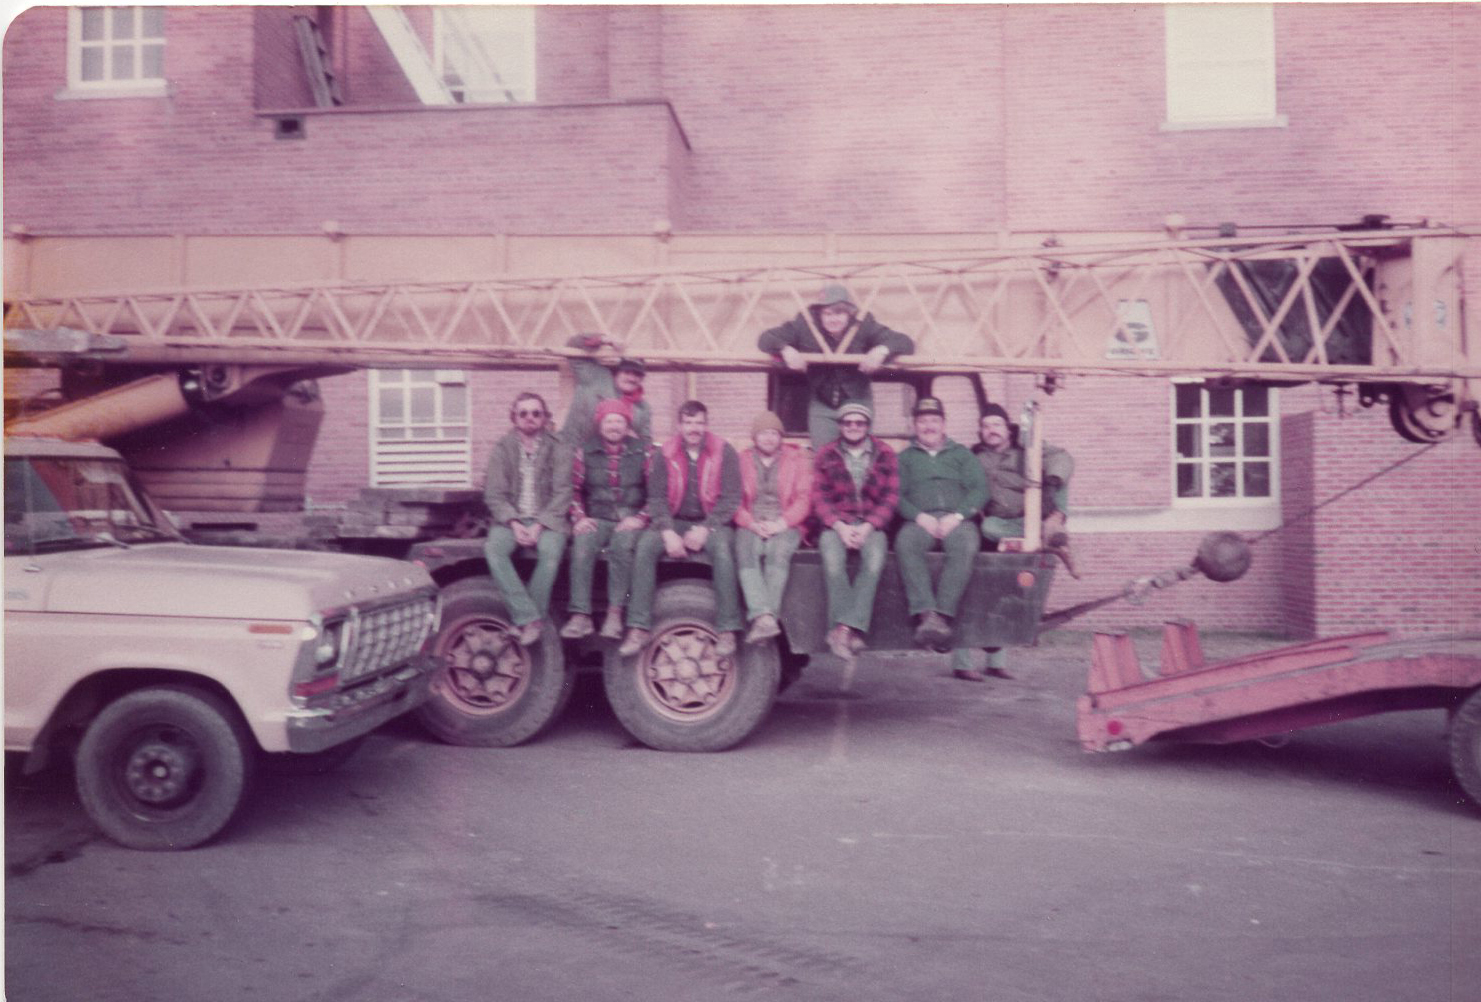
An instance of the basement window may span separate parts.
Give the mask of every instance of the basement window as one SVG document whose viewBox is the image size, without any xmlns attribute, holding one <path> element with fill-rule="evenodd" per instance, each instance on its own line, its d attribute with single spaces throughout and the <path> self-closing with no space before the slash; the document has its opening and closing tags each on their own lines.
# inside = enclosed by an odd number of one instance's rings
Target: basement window
<svg viewBox="0 0 1481 1002">
<path fill-rule="evenodd" d="M 121 7 L 73 7 L 68 11 L 68 90 L 61 96 L 78 97 L 151 96 L 164 95 L 165 7 L 125 6 Z"/>
</svg>

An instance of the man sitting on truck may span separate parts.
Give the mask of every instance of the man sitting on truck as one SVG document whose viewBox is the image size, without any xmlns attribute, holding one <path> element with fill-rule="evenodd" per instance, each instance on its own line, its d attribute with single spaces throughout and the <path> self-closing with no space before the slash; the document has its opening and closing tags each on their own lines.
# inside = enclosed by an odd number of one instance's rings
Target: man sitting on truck
<svg viewBox="0 0 1481 1002">
<path fill-rule="evenodd" d="M 708 431 L 708 410 L 702 402 L 689 399 L 678 410 L 679 434 L 664 443 L 650 466 L 647 493 L 651 524 L 637 543 L 627 621 L 628 631 L 617 653 L 628 657 L 640 652 L 650 639 L 658 560 L 663 553 L 674 560 L 689 559 L 703 551 L 709 559 L 716 600 L 716 657 L 735 654 L 741 613 L 730 526 L 741 501 L 741 484 L 738 453 L 727 442 Z"/>
<path fill-rule="evenodd" d="M 520 645 L 530 646 L 542 636 L 551 590 L 566 545 L 567 515 L 571 499 L 571 452 L 548 428 L 549 413 L 542 396 L 526 391 L 516 397 L 509 413 L 514 428 L 498 440 L 491 451 L 486 478 L 485 500 L 493 520 L 484 549 L 490 573 L 504 599 Z M 512 563 L 515 549 L 534 550 L 536 565 L 527 587 Z"/>
<path fill-rule="evenodd" d="M 592 617 L 592 581 L 597 557 L 605 548 L 607 565 L 607 609 L 600 635 L 605 639 L 622 640 L 623 620 L 637 540 L 648 524 L 646 483 L 649 471 L 652 443 L 631 431 L 631 409 L 624 399 L 605 399 L 596 406 L 595 422 L 598 434 L 573 451 L 571 518 L 573 539 L 569 571 L 569 618 L 561 633 L 562 638 L 578 639 L 591 635 L 595 629 Z"/>
<path fill-rule="evenodd" d="M 988 403 L 979 417 L 979 441 L 972 450 L 988 478 L 989 496 L 983 511 L 981 530 L 988 548 L 996 550 L 1002 539 L 1023 537 L 1024 493 L 1028 485 L 1026 452 L 1019 441 L 1019 430 L 1001 404 Z M 1067 452 L 1046 443 L 1043 447 L 1043 537 L 1047 551 L 1059 557 L 1072 577 L 1078 577 L 1065 530 L 1069 482 L 1074 462 Z M 987 661 L 985 671 L 974 666 L 974 649 L 958 648 L 953 651 L 952 670 L 957 678 L 970 681 L 986 681 L 988 677 L 1010 678 L 1003 648 L 986 648 Z"/>
<path fill-rule="evenodd" d="M 935 397 L 920 397 L 912 410 L 915 438 L 899 455 L 900 496 L 899 511 L 905 522 L 895 538 L 897 561 L 906 591 L 909 613 L 917 618 L 916 645 L 944 651 L 952 636 L 954 619 L 973 570 L 973 560 L 982 543 L 977 527 L 970 519 L 987 502 L 988 484 L 981 465 L 967 448 L 947 437 L 943 403 Z M 926 554 L 939 546 L 946 555 L 939 580 L 933 587 Z"/>
<path fill-rule="evenodd" d="M 561 438 L 573 449 L 580 447 L 587 439 L 596 437 L 595 414 L 598 403 L 608 399 L 622 399 L 628 403 L 631 414 L 631 428 L 639 438 L 652 442 L 651 407 L 643 397 L 646 366 L 641 359 L 619 355 L 623 345 L 609 337 L 595 333 L 577 334 L 567 341 L 567 345 L 594 354 L 592 358 L 575 357 L 567 360 L 575 385 L 572 399 L 560 432 Z M 605 354 L 609 361 L 605 363 L 594 356 Z"/>
<path fill-rule="evenodd" d="M 788 580 L 791 560 L 802 540 L 803 524 L 810 512 L 812 473 L 811 459 L 801 447 L 783 442 L 781 419 L 769 410 L 758 416 L 751 425 L 753 447 L 740 452 L 742 499 L 735 517 L 735 546 L 739 580 L 751 626 L 744 640 L 754 644 L 779 635 L 780 628 L 777 617 Z"/>
<path fill-rule="evenodd" d="M 872 408 L 860 402 L 848 402 L 838 409 L 838 437 L 819 451 L 814 462 L 813 512 L 824 528 L 818 544 L 828 596 L 830 630 L 826 637 L 830 652 L 849 661 L 865 648 L 864 636 L 870 626 L 875 595 L 887 554 L 886 531 L 899 500 L 897 455 L 884 441 L 871 435 Z M 851 582 L 846 564 L 849 551 L 859 551 L 861 560 Z"/>
<path fill-rule="evenodd" d="M 872 409 L 873 401 L 870 376 L 892 358 L 914 352 L 914 342 L 909 336 L 879 324 L 870 313 L 859 318 L 857 308 L 843 284 L 830 284 L 824 289 L 820 300 L 786 323 L 761 333 L 757 348 L 778 358 L 788 369 L 806 372 L 808 392 L 808 431 L 814 451 L 837 438 L 837 419 L 845 403 L 861 403 Z M 862 355 L 856 365 L 824 364 L 807 365 L 802 355 L 825 353 Z"/>
</svg>

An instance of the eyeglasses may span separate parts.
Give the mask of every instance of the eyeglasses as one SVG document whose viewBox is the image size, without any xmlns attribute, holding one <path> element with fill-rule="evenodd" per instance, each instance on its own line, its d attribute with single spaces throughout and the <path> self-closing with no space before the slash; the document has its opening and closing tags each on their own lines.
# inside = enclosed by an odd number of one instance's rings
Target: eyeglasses
<svg viewBox="0 0 1481 1002">
<path fill-rule="evenodd" d="M 864 419 L 844 419 L 837 422 L 842 426 L 862 426 L 866 427 L 871 423 Z"/>
<path fill-rule="evenodd" d="M 536 409 L 519 409 L 515 411 L 516 417 L 524 417 L 541 418 L 545 417 L 545 411 Z"/>
</svg>

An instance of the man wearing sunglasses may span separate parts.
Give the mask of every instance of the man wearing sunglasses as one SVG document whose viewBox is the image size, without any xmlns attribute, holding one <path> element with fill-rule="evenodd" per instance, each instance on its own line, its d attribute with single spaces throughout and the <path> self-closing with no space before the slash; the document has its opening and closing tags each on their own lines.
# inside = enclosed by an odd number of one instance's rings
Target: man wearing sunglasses
<svg viewBox="0 0 1481 1002">
<path fill-rule="evenodd" d="M 504 598 L 520 644 L 529 646 L 543 634 L 551 590 L 567 541 L 567 514 L 572 497 L 572 452 L 549 429 L 549 411 L 540 395 L 528 391 L 517 396 L 509 413 L 514 428 L 499 439 L 490 453 L 484 497 L 493 521 L 485 546 L 485 556 L 492 578 Z M 527 586 L 512 563 L 515 550 L 535 551 L 536 565 Z"/>
<path fill-rule="evenodd" d="M 831 653 L 850 661 L 866 646 L 863 638 L 870 626 L 875 595 L 887 554 L 886 529 L 898 504 L 900 486 L 896 453 L 883 441 L 871 435 L 872 411 L 865 403 L 849 402 L 840 407 L 837 420 L 839 436 L 820 450 L 815 460 L 812 499 L 813 511 L 824 527 L 818 544 L 828 596 L 830 629 L 826 639 Z M 850 550 L 859 550 L 861 561 L 853 580 L 849 579 L 846 562 Z"/>
</svg>

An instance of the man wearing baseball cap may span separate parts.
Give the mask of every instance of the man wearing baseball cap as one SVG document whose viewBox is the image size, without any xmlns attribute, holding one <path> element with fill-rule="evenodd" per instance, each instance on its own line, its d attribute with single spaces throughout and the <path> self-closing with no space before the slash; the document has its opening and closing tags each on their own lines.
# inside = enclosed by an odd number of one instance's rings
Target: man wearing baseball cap
<svg viewBox="0 0 1481 1002">
<path fill-rule="evenodd" d="M 595 333 L 577 335 L 568 340 L 567 346 L 591 353 L 593 357 L 574 357 L 566 360 L 575 383 L 571 402 L 560 430 L 560 438 L 573 448 L 578 448 L 589 438 L 596 437 L 595 413 L 598 403 L 608 399 L 622 399 L 629 404 L 632 431 L 640 438 L 651 441 L 652 433 L 651 408 L 643 396 L 646 367 L 641 359 L 619 355 L 623 345 L 606 335 Z"/>
<path fill-rule="evenodd" d="M 850 661 L 865 647 L 864 636 L 870 628 L 874 598 L 887 556 L 886 530 L 899 500 L 897 455 L 886 443 L 871 434 L 872 409 L 861 402 L 845 402 L 838 410 L 838 437 L 818 451 L 814 464 L 812 507 L 823 528 L 818 547 L 824 570 L 831 627 L 826 639 L 831 653 Z M 861 559 L 854 579 L 849 578 L 846 564 L 849 550 L 859 551 Z"/>
<path fill-rule="evenodd" d="M 816 451 L 836 437 L 836 421 L 843 405 L 852 401 L 872 407 L 871 375 L 891 358 L 914 352 L 914 340 L 877 322 L 870 312 L 859 317 L 857 307 L 844 285 L 835 283 L 825 287 L 819 300 L 784 324 L 763 332 L 758 339 L 758 349 L 775 357 L 790 370 L 806 372 L 808 427 L 812 446 Z M 840 354 L 857 358 L 856 364 L 807 364 L 804 354 Z"/>
<path fill-rule="evenodd" d="M 897 561 L 905 587 L 909 611 L 917 619 L 916 644 L 944 651 L 951 640 L 954 618 L 971 575 L 973 559 L 980 548 L 979 531 L 971 519 L 988 499 L 988 485 L 982 467 L 967 448 L 947 437 L 944 407 L 936 397 L 919 397 L 912 411 L 915 437 L 899 456 L 900 488 L 899 511 L 905 522 L 895 538 Z M 938 547 L 946 554 L 938 582 L 933 583 L 925 554 Z"/>
</svg>

